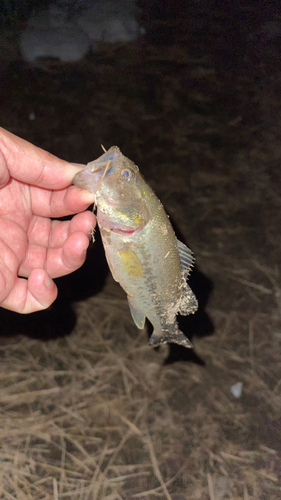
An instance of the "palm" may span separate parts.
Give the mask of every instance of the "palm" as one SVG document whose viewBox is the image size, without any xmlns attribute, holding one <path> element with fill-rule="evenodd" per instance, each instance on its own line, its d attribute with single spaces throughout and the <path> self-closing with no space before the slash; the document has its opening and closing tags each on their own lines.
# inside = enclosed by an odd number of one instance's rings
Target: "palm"
<svg viewBox="0 0 281 500">
<path fill-rule="evenodd" d="M 25 314 L 48 307 L 56 299 L 57 289 L 52 279 L 73 272 L 83 264 L 89 242 L 89 236 L 94 220 L 93 214 L 85 209 L 94 201 L 92 196 L 70 185 L 77 170 L 75 166 L 61 160 L 0 128 L 0 306 Z M 77 213 L 71 220 L 61 221 L 55 219 Z"/>
<path fill-rule="evenodd" d="M 77 239 L 75 234 L 71 239 L 72 234 L 78 230 L 83 231 L 82 222 L 85 218 L 85 214 L 77 215 L 70 221 L 62 222 L 38 215 L 41 211 L 40 207 L 45 210 L 45 203 L 52 198 L 49 216 L 55 211 L 55 206 L 66 196 L 66 190 L 53 192 L 33 186 L 26 185 L 13 179 L 10 183 L 2 189 L 0 204 L 0 229 L 13 261 L 13 272 L 17 275 L 27 278 L 34 267 L 44 268 L 52 278 L 64 275 L 74 270 L 71 255 L 76 250 Z M 73 252 L 68 251 L 64 252 L 64 245 L 73 245 Z M 88 218 L 84 223 L 88 224 Z M 66 209 L 64 213 L 69 213 Z"/>
</svg>

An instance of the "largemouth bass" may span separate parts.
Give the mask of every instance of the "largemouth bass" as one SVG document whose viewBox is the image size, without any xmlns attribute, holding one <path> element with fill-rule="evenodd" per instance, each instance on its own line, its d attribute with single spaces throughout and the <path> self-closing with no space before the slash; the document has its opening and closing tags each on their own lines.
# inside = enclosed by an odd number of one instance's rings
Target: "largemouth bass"
<svg viewBox="0 0 281 500">
<path fill-rule="evenodd" d="M 74 177 L 74 185 L 95 193 L 97 212 L 97 219 L 109 267 L 114 278 L 126 292 L 131 313 L 136 326 L 140 329 L 144 328 L 146 317 L 152 324 L 154 329 L 148 344 L 154 347 L 164 343 L 171 342 L 188 347 L 192 346 L 186 336 L 179 330 L 176 318 L 177 314 L 187 315 L 196 311 L 198 307 L 196 298 L 186 281 L 194 262 L 192 252 L 177 239 L 168 217 L 160 201 L 141 175 L 137 166 L 120 152 L 119 147 L 113 146 L 98 159 L 91 162 Z"/>
</svg>

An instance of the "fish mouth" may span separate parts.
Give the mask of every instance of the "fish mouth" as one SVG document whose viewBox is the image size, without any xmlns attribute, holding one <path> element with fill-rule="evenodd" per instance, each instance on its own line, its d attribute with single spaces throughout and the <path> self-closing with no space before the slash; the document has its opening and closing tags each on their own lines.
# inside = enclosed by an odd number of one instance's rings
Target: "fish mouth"
<svg viewBox="0 0 281 500">
<path fill-rule="evenodd" d="M 88 190 L 93 193 L 96 193 L 100 188 L 104 177 L 108 177 L 114 173 L 114 168 L 116 160 L 121 154 L 119 148 L 115 146 L 113 146 L 98 159 L 87 164 L 85 168 L 76 174 L 72 183 L 79 188 Z"/>
<path fill-rule="evenodd" d="M 103 176 L 104 169 L 96 172 L 94 174 L 86 168 L 86 169 L 83 170 L 77 173 L 74 178 L 73 183 L 78 188 L 87 190 L 95 194 L 97 193 L 101 184 L 102 174 Z"/>
</svg>

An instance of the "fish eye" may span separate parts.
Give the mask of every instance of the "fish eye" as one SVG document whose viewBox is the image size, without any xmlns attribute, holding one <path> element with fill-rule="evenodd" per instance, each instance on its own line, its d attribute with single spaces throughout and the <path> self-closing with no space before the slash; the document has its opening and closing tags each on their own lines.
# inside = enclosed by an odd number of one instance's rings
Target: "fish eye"
<svg viewBox="0 0 281 500">
<path fill-rule="evenodd" d="M 127 180 L 130 181 L 134 178 L 134 172 L 128 169 L 123 169 L 121 173 L 122 177 Z"/>
</svg>

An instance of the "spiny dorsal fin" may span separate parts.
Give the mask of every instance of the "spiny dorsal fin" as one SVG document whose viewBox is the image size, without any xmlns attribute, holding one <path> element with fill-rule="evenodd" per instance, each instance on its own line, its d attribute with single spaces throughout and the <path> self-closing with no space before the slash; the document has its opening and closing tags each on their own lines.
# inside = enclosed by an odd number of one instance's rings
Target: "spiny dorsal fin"
<svg viewBox="0 0 281 500">
<path fill-rule="evenodd" d="M 189 275 L 194 265 L 195 259 L 191 250 L 185 245 L 177 239 L 177 243 L 181 264 L 182 268 L 185 274 L 186 279 Z"/>
</svg>

